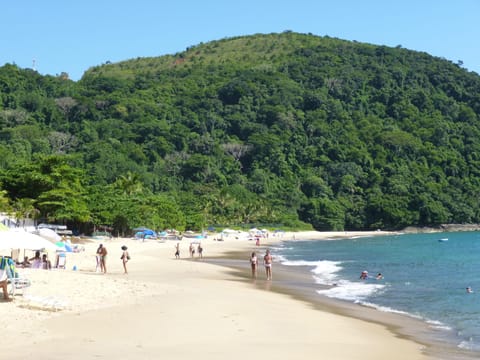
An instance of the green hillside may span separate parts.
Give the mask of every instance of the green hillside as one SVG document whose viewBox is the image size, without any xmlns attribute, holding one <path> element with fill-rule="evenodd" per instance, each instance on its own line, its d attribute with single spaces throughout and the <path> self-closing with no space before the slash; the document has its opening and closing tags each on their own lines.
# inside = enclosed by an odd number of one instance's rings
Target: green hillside
<svg viewBox="0 0 480 360">
<path fill-rule="evenodd" d="M 480 77 L 449 61 L 420 52 L 304 34 L 287 32 L 280 34 L 256 35 L 224 39 L 190 47 L 181 53 L 154 58 L 141 58 L 93 67 L 77 83 L 62 77 L 41 76 L 35 72 L 8 65 L 0 67 L 0 187 L 3 191 L 3 205 L 20 214 L 68 223 L 83 231 L 99 225 L 107 225 L 122 233 L 138 225 L 147 225 L 159 229 L 169 227 L 199 229 L 213 224 L 232 225 L 259 223 L 330 230 L 397 229 L 410 225 L 429 226 L 445 223 L 479 223 L 480 163 Z"/>
</svg>

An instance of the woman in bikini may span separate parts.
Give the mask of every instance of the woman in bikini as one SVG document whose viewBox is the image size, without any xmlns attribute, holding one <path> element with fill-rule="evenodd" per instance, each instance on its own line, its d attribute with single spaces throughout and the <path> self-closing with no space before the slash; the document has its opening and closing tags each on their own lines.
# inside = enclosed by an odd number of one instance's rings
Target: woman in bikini
<svg viewBox="0 0 480 360">
<path fill-rule="evenodd" d="M 267 248 L 264 258 L 264 264 L 266 272 L 267 280 L 272 280 L 272 260 L 273 260 L 269 250 Z"/>
</svg>

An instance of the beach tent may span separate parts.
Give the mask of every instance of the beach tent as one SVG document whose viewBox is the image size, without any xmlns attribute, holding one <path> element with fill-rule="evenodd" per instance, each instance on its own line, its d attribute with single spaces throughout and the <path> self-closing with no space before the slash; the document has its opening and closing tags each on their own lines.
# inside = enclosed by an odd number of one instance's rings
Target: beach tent
<svg viewBox="0 0 480 360">
<path fill-rule="evenodd" d="M 140 228 L 136 228 L 132 230 L 136 231 L 135 238 L 143 238 L 145 239 L 158 237 L 156 232 L 152 230 L 147 228 L 142 227 Z"/>
<path fill-rule="evenodd" d="M 29 232 L 22 230 L 10 230 L 6 231 L 0 231 L 0 249 L 15 249 L 38 250 L 42 250 L 42 249 L 55 251 L 57 248 L 57 246 L 51 242 L 39 236 Z"/>
</svg>

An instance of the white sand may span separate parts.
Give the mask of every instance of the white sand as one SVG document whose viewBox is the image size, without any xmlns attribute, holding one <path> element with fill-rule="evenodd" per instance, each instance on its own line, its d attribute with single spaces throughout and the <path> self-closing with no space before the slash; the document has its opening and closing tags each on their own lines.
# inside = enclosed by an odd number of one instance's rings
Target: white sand
<svg viewBox="0 0 480 360">
<path fill-rule="evenodd" d="M 235 276 L 230 269 L 207 263 L 201 260 L 189 261 L 175 260 L 174 254 L 175 241 L 160 242 L 152 241 L 142 242 L 130 239 L 113 239 L 104 243 L 110 253 L 107 260 L 108 275 L 95 273 L 95 252 L 99 242 L 87 243 L 85 252 L 68 255 L 67 270 L 21 270 L 21 273 L 32 280 L 32 285 L 23 295 L 19 294 L 12 303 L 0 302 L 0 314 L 4 330 L 2 338 L 3 350 L 0 359 L 158 359 L 232 359 L 261 358 L 284 359 L 425 359 L 421 345 L 398 337 L 383 326 L 314 309 L 309 304 L 275 292 L 258 289 L 251 282 Z M 202 240 L 205 257 L 218 255 L 228 251 L 244 251 L 246 260 L 255 247 L 253 242 L 229 238 L 224 241 Z M 295 234 L 295 239 L 329 238 L 371 235 L 381 233 L 330 233 L 304 232 Z M 123 244 L 128 246 L 132 258 L 129 264 L 129 274 L 124 276 L 120 258 Z M 292 239 L 294 234 L 288 232 L 281 237 L 269 237 L 268 244 L 281 240 Z M 188 239 L 181 242 L 182 258 L 188 255 Z M 258 281 L 264 281 L 260 272 Z M 78 270 L 72 271 L 74 264 Z"/>
</svg>

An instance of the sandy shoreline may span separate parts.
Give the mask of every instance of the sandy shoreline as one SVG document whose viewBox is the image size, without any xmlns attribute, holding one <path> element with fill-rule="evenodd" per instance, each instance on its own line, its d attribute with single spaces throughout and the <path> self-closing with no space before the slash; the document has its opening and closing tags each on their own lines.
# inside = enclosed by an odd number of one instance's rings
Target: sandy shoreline
<svg viewBox="0 0 480 360">
<path fill-rule="evenodd" d="M 99 241 L 86 244 L 86 252 L 68 255 L 67 270 L 42 271 L 26 269 L 23 273 L 31 279 L 34 285 L 23 295 L 18 295 L 13 303 L 0 302 L 0 313 L 4 322 L 6 348 L 0 358 L 19 359 L 34 357 L 38 359 L 106 359 L 135 357 L 141 359 L 165 358 L 174 359 L 207 358 L 222 359 L 226 356 L 237 359 L 253 356 L 270 357 L 284 359 L 301 358 L 356 359 L 426 359 L 424 345 L 401 337 L 384 325 L 356 319 L 330 306 L 314 306 L 300 296 L 296 298 L 277 290 L 278 282 L 265 282 L 261 272 L 256 286 L 271 291 L 261 291 L 248 280 L 230 267 L 221 266 L 197 259 L 193 261 L 174 260 L 174 240 L 161 243 L 152 241 L 141 242 L 129 239 L 114 239 L 103 243 L 109 251 L 107 276 L 95 273 L 95 251 Z M 232 252 L 248 254 L 255 248 L 252 241 L 229 239 L 221 242 L 209 239 L 202 242 L 205 256 L 209 258 Z M 347 232 L 329 233 L 303 232 L 268 238 L 267 246 L 282 240 L 321 239 L 377 235 L 385 234 L 381 232 Z M 122 275 L 120 256 L 122 244 L 128 245 L 132 257 L 129 267 L 129 275 Z M 182 257 L 187 256 L 188 242 L 181 241 Z M 73 264 L 79 270 L 73 271 Z"/>
</svg>

